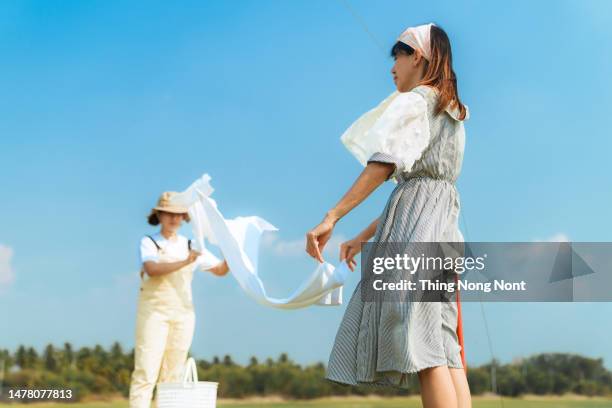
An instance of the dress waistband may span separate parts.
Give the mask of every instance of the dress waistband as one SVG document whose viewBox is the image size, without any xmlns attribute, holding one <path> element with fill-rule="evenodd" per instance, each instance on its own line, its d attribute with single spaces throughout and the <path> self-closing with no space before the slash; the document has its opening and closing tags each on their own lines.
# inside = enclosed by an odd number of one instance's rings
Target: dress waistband
<svg viewBox="0 0 612 408">
<path fill-rule="evenodd" d="M 430 181 L 441 182 L 449 184 L 454 186 L 455 185 L 454 181 L 444 178 L 437 178 L 429 176 L 423 175 L 400 175 L 400 179 L 397 184 L 402 184 L 412 180 L 413 181 Z"/>
</svg>

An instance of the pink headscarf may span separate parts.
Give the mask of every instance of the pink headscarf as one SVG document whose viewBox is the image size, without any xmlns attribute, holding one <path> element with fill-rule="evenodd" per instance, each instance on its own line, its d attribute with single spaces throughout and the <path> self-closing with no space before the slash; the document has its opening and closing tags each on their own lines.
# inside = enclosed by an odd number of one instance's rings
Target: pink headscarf
<svg viewBox="0 0 612 408">
<path fill-rule="evenodd" d="M 403 32 L 398 38 L 398 41 L 408 45 L 418 51 L 430 62 L 431 57 L 430 34 L 431 27 L 433 23 L 428 24 L 422 25 L 414 27 L 410 27 Z"/>
</svg>

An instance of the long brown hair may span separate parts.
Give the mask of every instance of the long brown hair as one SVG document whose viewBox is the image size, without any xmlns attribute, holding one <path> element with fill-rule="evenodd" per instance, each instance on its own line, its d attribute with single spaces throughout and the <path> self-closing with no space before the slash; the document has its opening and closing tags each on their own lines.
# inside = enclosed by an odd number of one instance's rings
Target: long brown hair
<svg viewBox="0 0 612 408">
<path fill-rule="evenodd" d="M 459 109 L 459 116 L 461 120 L 465 119 L 467 112 L 459 97 L 456 76 L 452 66 L 452 54 L 450 41 L 445 31 L 438 26 L 432 25 L 430 29 L 431 58 L 430 61 L 425 60 L 426 65 L 424 78 L 418 84 L 423 85 L 431 86 L 437 89 L 439 93 L 438 101 L 435 112 L 437 115 L 448 107 L 452 109 Z M 398 52 L 403 52 L 409 55 L 415 52 L 413 48 L 401 42 L 397 42 L 393 47 L 390 54 L 395 57 Z"/>
</svg>

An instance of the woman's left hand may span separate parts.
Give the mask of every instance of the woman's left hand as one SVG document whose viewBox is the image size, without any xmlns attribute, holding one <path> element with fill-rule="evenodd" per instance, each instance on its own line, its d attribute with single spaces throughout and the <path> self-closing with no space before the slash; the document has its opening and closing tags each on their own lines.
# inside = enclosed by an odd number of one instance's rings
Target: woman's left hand
<svg viewBox="0 0 612 408">
<path fill-rule="evenodd" d="M 306 251 L 308 254 L 322 263 L 324 262 L 322 255 L 324 247 L 331 237 L 335 223 L 326 218 L 321 223 L 306 234 Z"/>
<path fill-rule="evenodd" d="M 217 276 L 223 276 L 227 274 L 229 270 L 229 265 L 228 267 L 227 261 L 224 260 L 224 261 L 220 263 L 209 269 L 210 272 Z"/>
</svg>

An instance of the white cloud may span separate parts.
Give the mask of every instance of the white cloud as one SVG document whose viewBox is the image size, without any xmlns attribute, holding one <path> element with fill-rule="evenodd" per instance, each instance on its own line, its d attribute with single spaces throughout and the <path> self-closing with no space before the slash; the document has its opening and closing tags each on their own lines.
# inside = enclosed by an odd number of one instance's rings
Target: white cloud
<svg viewBox="0 0 612 408">
<path fill-rule="evenodd" d="M 11 263 L 13 254 L 13 249 L 7 246 L 0 244 L 0 291 L 6 288 L 13 282 L 14 278 L 14 270 Z"/>
</svg>

